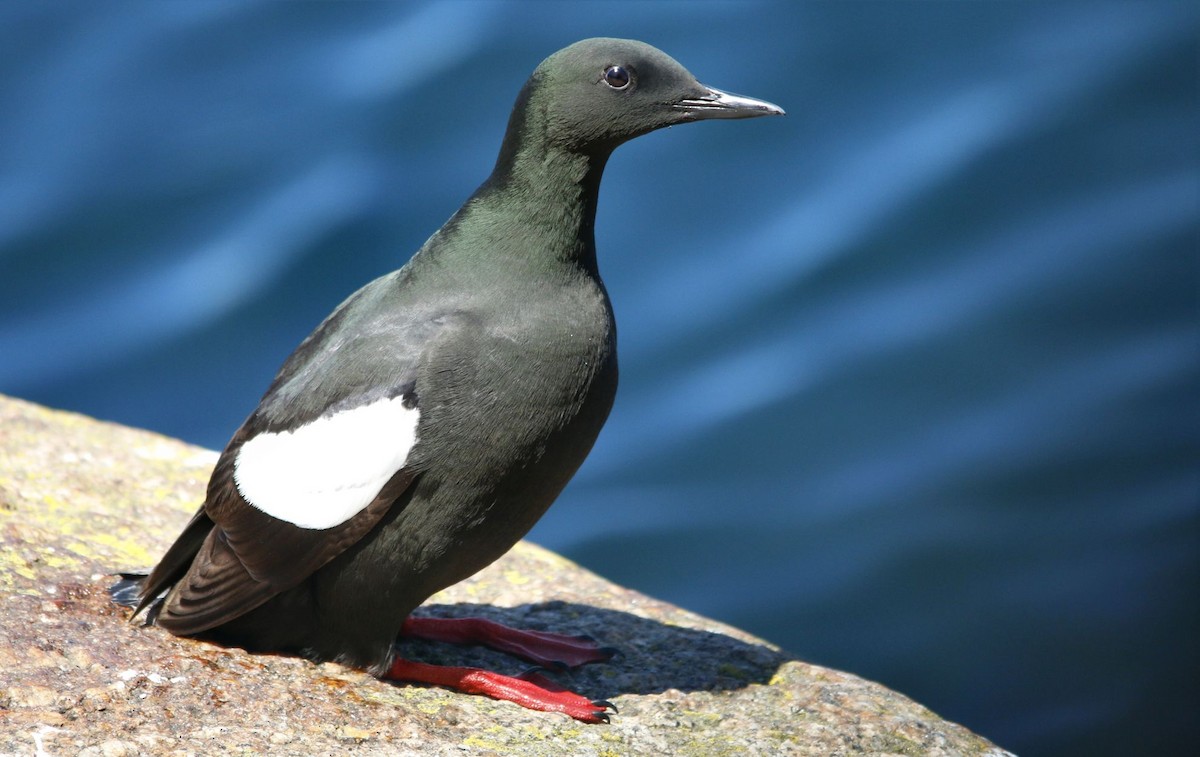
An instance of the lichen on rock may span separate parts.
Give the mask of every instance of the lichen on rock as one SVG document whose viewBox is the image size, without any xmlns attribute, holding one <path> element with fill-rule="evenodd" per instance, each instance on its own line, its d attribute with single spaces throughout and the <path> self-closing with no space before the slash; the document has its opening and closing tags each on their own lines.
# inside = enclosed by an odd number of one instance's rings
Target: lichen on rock
<svg viewBox="0 0 1200 757">
<path fill-rule="evenodd" d="M 513 626 L 591 635 L 623 652 L 614 661 L 574 671 L 566 683 L 589 697 L 612 700 L 621 711 L 608 726 L 584 726 L 568 718 L 444 690 L 382 682 L 353 669 L 281 655 L 254 655 L 127 622 L 127 612 L 110 604 L 105 590 L 116 571 L 151 567 L 199 504 L 215 455 L 176 440 L 0 396 L 0 754 L 193 754 L 250 753 L 399 755 L 500 754 L 533 755 L 826 755 L 831 754 L 1004 755 L 988 741 L 875 683 L 805 662 L 745 633 L 608 582 L 559 556 L 524 541 L 489 569 L 431 599 L 419 612 L 443 616 L 481 615 Z M 525 666 L 491 651 L 405 642 L 404 653 L 432 663 L 476 664 L 514 674 Z"/>
</svg>

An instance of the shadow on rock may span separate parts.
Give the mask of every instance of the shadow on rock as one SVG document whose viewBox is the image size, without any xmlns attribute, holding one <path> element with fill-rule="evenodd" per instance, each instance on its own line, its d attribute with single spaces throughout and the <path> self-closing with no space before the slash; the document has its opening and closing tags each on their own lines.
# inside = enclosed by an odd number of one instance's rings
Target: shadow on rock
<svg viewBox="0 0 1200 757">
<path fill-rule="evenodd" d="M 478 604 L 429 605 L 418 608 L 417 615 L 437 617 L 483 617 L 515 628 L 592 636 L 601 646 L 617 648 L 618 654 L 607 663 L 597 663 L 566 672 L 549 673 L 563 684 L 592 698 L 607 698 L 631 694 L 655 694 L 671 689 L 683 691 L 721 691 L 768 683 L 782 664 L 794 658 L 769 647 L 750 643 L 722 634 L 672 625 L 621 611 L 558 601 L 504 608 Z M 517 674 L 529 668 L 529 664 L 515 658 L 480 647 L 462 647 L 413 639 L 400 639 L 399 652 L 407 658 L 436 664 L 476 666 L 507 674 Z"/>
</svg>

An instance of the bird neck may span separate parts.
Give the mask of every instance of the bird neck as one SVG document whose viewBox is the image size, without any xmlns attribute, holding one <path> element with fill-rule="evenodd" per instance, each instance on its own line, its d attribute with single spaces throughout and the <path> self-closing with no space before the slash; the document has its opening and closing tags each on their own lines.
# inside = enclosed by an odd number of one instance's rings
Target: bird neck
<svg viewBox="0 0 1200 757">
<path fill-rule="evenodd" d="M 595 266 L 594 228 L 600 182 L 605 162 L 583 155 L 551 150 L 538 155 L 518 155 L 511 172 L 506 176 L 493 176 L 489 182 L 494 190 L 493 200 L 519 209 L 520 223 L 545 243 L 544 251 L 559 259 Z"/>
<path fill-rule="evenodd" d="M 521 228 L 504 230 L 527 244 L 512 246 L 508 251 L 519 256 L 571 264 L 596 272 L 594 228 L 600 182 L 611 149 L 583 151 L 559 143 L 549 135 L 550 118 L 538 102 L 536 81 L 531 79 L 521 93 L 513 110 L 494 170 L 472 199 L 472 209 L 486 215 L 499 210 L 506 219 L 516 219 Z M 501 254 L 505 250 L 492 247 L 493 254 Z"/>
</svg>

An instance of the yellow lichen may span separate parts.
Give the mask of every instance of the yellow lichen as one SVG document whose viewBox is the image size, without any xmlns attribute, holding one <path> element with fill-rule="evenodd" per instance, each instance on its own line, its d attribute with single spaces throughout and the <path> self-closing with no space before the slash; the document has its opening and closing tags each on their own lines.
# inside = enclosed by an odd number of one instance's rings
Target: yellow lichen
<svg viewBox="0 0 1200 757">
<path fill-rule="evenodd" d="M 520 586 L 529 583 L 530 579 L 517 570 L 506 570 L 503 574 L 506 581 L 511 584 Z"/>
</svg>

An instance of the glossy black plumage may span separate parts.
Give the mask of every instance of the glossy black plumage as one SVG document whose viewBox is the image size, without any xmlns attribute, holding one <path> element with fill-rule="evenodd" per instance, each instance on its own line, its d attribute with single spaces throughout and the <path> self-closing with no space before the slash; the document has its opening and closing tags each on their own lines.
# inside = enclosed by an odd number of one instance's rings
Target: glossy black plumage
<svg viewBox="0 0 1200 757">
<path fill-rule="evenodd" d="M 258 650 L 295 651 L 317 659 L 334 659 L 382 673 L 391 664 L 393 642 L 408 613 L 431 594 L 478 571 L 510 548 L 542 515 L 584 460 L 609 412 L 617 386 L 616 332 L 612 311 L 597 268 L 593 231 L 600 177 L 611 151 L 624 141 L 664 126 L 698 119 L 781 114 L 774 106 L 706 88 L 668 56 L 640 42 L 600 39 L 577 43 L 544 60 L 521 90 L 493 174 L 403 268 L 374 281 L 350 297 L 296 349 L 218 460 L 202 508 L 141 587 L 139 611 L 153 605 L 153 620 L 176 634 L 200 635 Z M 306 528 L 273 516 L 248 500 L 236 475 L 243 447 L 272 434 L 291 444 L 292 432 L 394 398 L 420 417 L 404 462 L 354 516 L 329 528 Z"/>
</svg>

